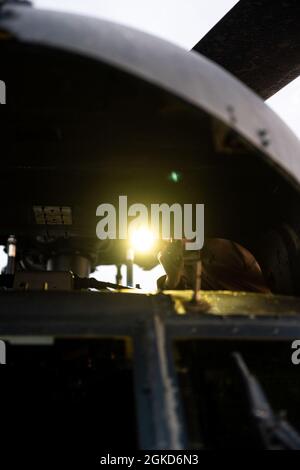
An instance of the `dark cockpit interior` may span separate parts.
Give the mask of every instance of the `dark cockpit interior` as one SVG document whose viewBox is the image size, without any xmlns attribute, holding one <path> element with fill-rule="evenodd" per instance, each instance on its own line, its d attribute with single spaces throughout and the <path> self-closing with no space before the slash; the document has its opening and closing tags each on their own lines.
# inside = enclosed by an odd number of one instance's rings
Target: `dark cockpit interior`
<svg viewBox="0 0 300 470">
<path fill-rule="evenodd" d="M 10 106 L 1 107 L 1 234 L 1 241 L 4 245 L 9 233 L 17 233 L 19 255 L 42 267 L 56 254 L 72 250 L 88 257 L 93 265 L 121 263 L 126 255 L 123 241 L 100 241 L 96 236 L 96 208 L 102 201 L 118 205 L 118 195 L 127 194 L 129 202 L 158 203 L 205 203 L 205 238 L 219 237 L 233 240 L 248 248 L 257 258 L 270 281 L 273 290 L 283 293 L 297 293 L 299 288 L 292 265 L 283 267 L 293 279 L 288 287 L 288 281 L 275 279 L 272 273 L 272 260 L 267 252 L 271 243 L 284 244 L 287 237 L 293 243 L 293 233 L 299 225 L 295 219 L 298 194 L 276 170 L 267 163 L 263 154 L 264 148 L 255 148 L 232 127 L 165 90 L 118 69 L 98 61 L 46 47 L 40 47 L 20 44 L 11 37 L 1 41 L 1 58 Z M 49 212 L 47 222 L 38 213 L 48 207 L 67 211 L 67 217 L 55 218 Z M 173 171 L 180 176 L 176 181 L 170 177 Z M 144 265 L 153 265 L 153 260 L 145 260 Z"/>
</svg>

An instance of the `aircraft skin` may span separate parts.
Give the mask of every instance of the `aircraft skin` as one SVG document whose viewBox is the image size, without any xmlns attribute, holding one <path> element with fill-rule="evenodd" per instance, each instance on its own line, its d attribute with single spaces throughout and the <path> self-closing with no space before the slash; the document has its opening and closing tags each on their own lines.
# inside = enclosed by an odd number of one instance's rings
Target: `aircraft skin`
<svg viewBox="0 0 300 470">
<path fill-rule="evenodd" d="M 300 184 L 300 169 L 298 164 L 299 148 L 299 140 L 278 116 L 259 98 L 247 87 L 219 66 L 194 51 L 189 53 L 177 46 L 145 33 L 117 24 L 94 18 L 58 12 L 33 9 L 29 7 L 9 6 L 4 6 L 0 21 L 0 28 L 24 43 L 50 46 L 89 57 L 125 71 L 166 90 L 195 106 L 203 109 L 234 128 L 250 142 L 261 150 L 268 160 L 272 164 L 294 183 Z M 264 131 L 268 136 L 268 145 L 263 144 Z M 234 116 L 234 125 L 232 121 L 232 109 Z M 9 14 L 10 9 L 14 14 Z"/>
</svg>

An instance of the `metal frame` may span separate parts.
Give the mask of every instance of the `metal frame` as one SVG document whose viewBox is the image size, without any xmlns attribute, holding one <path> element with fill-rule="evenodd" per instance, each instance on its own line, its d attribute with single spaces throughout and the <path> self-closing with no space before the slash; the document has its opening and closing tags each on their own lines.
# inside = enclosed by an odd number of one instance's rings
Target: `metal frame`
<svg viewBox="0 0 300 470">
<path fill-rule="evenodd" d="M 185 339 L 240 339 L 272 341 L 288 341 L 300 336 L 300 315 L 254 317 L 233 315 L 197 314 L 180 315 L 176 313 L 171 297 L 163 294 L 149 295 L 137 293 L 51 292 L 1 292 L 0 297 L 0 337 L 13 343 L 37 344 L 48 343 L 54 338 L 127 337 L 132 337 L 134 349 L 133 357 L 134 375 L 140 445 L 141 449 L 187 449 L 187 439 L 186 426 L 175 369 L 173 349 L 174 341 Z"/>
</svg>

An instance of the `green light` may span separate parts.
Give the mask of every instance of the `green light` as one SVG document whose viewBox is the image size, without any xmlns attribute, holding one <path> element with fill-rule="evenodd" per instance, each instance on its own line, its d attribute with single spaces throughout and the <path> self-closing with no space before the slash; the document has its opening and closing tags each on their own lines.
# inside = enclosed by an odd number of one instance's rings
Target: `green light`
<svg viewBox="0 0 300 470">
<path fill-rule="evenodd" d="M 173 171 L 172 171 L 169 176 L 169 180 L 175 183 L 178 183 L 181 179 L 181 174 L 179 172 Z"/>
</svg>

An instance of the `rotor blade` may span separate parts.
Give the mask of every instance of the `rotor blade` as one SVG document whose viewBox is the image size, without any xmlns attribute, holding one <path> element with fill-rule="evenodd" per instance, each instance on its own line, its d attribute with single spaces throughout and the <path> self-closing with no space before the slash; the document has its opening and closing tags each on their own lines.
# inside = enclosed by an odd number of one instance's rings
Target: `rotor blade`
<svg viewBox="0 0 300 470">
<path fill-rule="evenodd" d="M 265 99 L 271 96 L 295 78 L 300 75 L 300 0 L 240 0 L 204 38 L 199 41 L 193 49 L 221 65 L 259 94 Z"/>
</svg>

